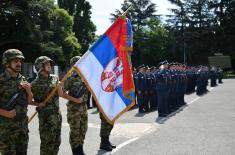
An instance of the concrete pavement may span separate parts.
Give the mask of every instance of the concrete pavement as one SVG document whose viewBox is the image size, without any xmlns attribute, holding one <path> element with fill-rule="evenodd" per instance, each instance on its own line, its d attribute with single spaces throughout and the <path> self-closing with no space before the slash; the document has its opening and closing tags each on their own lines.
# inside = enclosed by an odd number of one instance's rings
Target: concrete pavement
<svg viewBox="0 0 235 155">
<path fill-rule="evenodd" d="M 217 155 L 235 155 L 235 131 L 235 83 L 235 79 L 229 79 L 224 81 L 224 83 L 214 88 L 209 88 L 210 92 L 209 92 L 203 96 L 199 97 L 194 93 L 186 96 L 185 99 L 188 105 L 182 108 L 168 117 L 169 118 L 161 119 L 157 118 L 157 111 L 145 114 L 138 114 L 138 110 L 136 109 L 131 110 L 124 114 L 115 124 L 111 137 L 111 141 L 118 146 L 117 149 L 107 153 L 99 149 L 100 138 L 99 137 L 100 121 L 98 113 L 95 108 L 88 111 L 89 115 L 89 126 L 85 141 L 84 150 L 87 155 L 104 154 L 127 155 L 125 154 L 150 155 L 200 155 Z M 65 100 L 62 99 L 60 104 L 63 117 L 62 136 L 62 141 L 59 154 L 62 155 L 70 155 L 71 151 L 69 143 L 69 127 L 66 120 L 66 111 Z M 38 131 L 38 119 L 36 118 L 29 124 L 30 136 L 28 152 L 29 155 L 39 155 L 40 141 Z M 33 108 L 29 108 L 29 116 L 34 110 Z"/>
</svg>

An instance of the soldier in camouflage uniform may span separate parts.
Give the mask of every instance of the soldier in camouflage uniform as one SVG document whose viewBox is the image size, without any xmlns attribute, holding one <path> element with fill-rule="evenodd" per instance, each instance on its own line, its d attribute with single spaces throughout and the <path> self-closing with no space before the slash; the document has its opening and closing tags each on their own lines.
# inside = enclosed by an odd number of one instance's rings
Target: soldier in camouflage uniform
<svg viewBox="0 0 235 155">
<path fill-rule="evenodd" d="M 50 73 L 52 69 L 52 60 L 49 58 L 45 56 L 41 56 L 36 59 L 36 60 L 34 64 L 36 69 L 38 73 L 38 75 L 35 80 L 31 83 L 32 85 L 32 91 L 34 95 L 34 100 L 35 104 L 38 104 L 38 109 L 37 107 L 39 122 L 39 130 L 41 142 L 40 149 L 40 154 L 43 155 L 57 155 L 59 150 L 59 147 L 61 143 L 61 130 L 62 120 L 61 113 L 59 107 L 59 97 L 57 92 L 45 105 L 43 102 L 47 97 L 51 91 L 55 88 L 59 81 L 58 77 L 55 75 L 50 74 Z"/>
<path fill-rule="evenodd" d="M 84 141 L 85 137 L 88 127 L 88 118 L 87 107 L 86 103 L 88 98 L 88 93 L 87 89 L 85 85 L 82 81 L 79 75 L 75 72 L 73 72 L 71 76 L 66 80 L 64 84 L 62 83 L 58 86 L 61 86 L 58 88 L 60 96 L 64 97 L 64 98 L 69 100 L 67 104 L 67 120 L 70 126 L 70 143 L 73 154 L 74 155 L 84 155 L 83 148 Z M 71 68 L 80 58 L 80 56 L 74 56 L 70 61 Z M 63 88 L 64 85 L 64 90 Z"/>
<path fill-rule="evenodd" d="M 24 56 L 23 56 L 22 52 L 16 49 L 9 49 L 3 53 L 2 64 L 5 68 L 4 72 L 0 74 L 0 121 L 0 154 L 5 155 L 27 155 L 28 139 L 28 128 L 27 107 L 28 103 L 32 100 L 31 86 L 20 73 L 21 71 L 22 60 L 24 60 Z M 20 93 L 20 97 L 16 101 L 16 106 L 12 109 L 8 109 L 7 104 L 6 104 L 17 92 Z"/>
<path fill-rule="evenodd" d="M 109 140 L 109 137 L 111 132 L 113 128 L 113 125 L 109 124 L 102 114 L 101 113 L 100 111 L 101 126 L 100 131 L 101 142 L 100 145 L 100 149 L 102 149 L 108 151 L 112 151 L 112 149 L 116 148 L 116 146 L 112 144 Z"/>
</svg>

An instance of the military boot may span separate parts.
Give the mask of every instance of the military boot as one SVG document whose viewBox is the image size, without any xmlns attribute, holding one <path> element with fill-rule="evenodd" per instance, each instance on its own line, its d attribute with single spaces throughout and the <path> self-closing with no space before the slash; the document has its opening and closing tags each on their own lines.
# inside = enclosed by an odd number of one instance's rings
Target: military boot
<svg viewBox="0 0 235 155">
<path fill-rule="evenodd" d="M 106 151 L 112 151 L 112 147 L 109 143 L 108 137 L 101 137 L 100 149 L 102 149 Z"/>
<path fill-rule="evenodd" d="M 85 155 L 83 151 L 83 145 L 79 145 L 78 147 L 72 149 L 72 151 L 73 155 Z"/>
<path fill-rule="evenodd" d="M 116 148 L 116 145 L 112 144 L 109 139 L 109 136 L 108 138 L 108 142 L 110 146 L 114 149 Z"/>
<path fill-rule="evenodd" d="M 83 145 L 81 145 L 79 146 L 80 154 L 81 155 L 85 155 L 84 151 L 83 150 Z"/>
<path fill-rule="evenodd" d="M 79 147 L 75 147 L 77 148 L 72 148 L 72 151 L 73 155 L 80 155 L 79 152 Z"/>
</svg>

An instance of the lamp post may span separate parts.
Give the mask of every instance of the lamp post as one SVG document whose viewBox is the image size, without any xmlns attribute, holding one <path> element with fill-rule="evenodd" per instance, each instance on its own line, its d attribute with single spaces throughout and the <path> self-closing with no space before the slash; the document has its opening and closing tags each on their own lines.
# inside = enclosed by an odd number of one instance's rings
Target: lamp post
<svg viewBox="0 0 235 155">
<path fill-rule="evenodd" d="M 217 45 L 215 43 L 215 31 L 213 29 L 212 34 L 212 52 L 215 53 L 215 47 L 213 46 Z"/>
<path fill-rule="evenodd" d="M 186 54 L 185 45 L 186 47 L 185 38 L 185 33 L 183 31 L 183 54 L 184 64 L 186 64 Z"/>
</svg>

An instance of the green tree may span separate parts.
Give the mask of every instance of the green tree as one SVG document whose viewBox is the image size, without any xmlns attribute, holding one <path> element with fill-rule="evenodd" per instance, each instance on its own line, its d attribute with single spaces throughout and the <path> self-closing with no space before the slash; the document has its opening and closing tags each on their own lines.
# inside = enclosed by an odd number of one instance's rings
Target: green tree
<svg viewBox="0 0 235 155">
<path fill-rule="evenodd" d="M 155 65 L 162 61 L 166 59 L 170 61 L 172 61 L 172 53 L 169 52 L 171 51 L 170 49 L 172 45 L 173 39 L 171 36 L 171 35 L 168 30 L 166 30 L 162 24 L 161 25 L 160 20 L 156 19 L 151 19 L 144 28 L 141 29 L 142 32 L 138 38 L 141 38 L 141 41 L 139 43 L 142 50 L 140 51 L 141 63 L 147 64 L 150 65 Z"/>
<path fill-rule="evenodd" d="M 20 41 L 23 42 L 35 40 L 38 38 L 38 33 L 39 33 L 37 28 L 34 24 L 34 22 L 31 16 L 30 15 L 30 10 L 31 4 L 32 6 L 34 2 L 31 0 L 21 0 L 17 1 L 11 0 L 2 0 L 0 3 L 0 43 L 3 44 L 6 42 Z"/>
<path fill-rule="evenodd" d="M 186 38 L 185 37 L 185 32 L 188 19 L 188 15 L 187 15 L 184 1 L 180 0 L 168 0 L 172 3 L 178 7 L 169 10 L 174 14 L 172 15 L 167 15 L 168 19 L 166 20 L 168 25 L 166 26 L 169 31 L 173 34 L 175 38 L 174 49 L 175 61 L 182 62 L 184 61 L 183 54 L 184 56 L 185 47 L 186 43 L 185 45 Z"/>
<path fill-rule="evenodd" d="M 78 41 L 81 45 L 81 52 L 84 53 L 87 51 L 91 43 L 92 44 L 95 40 L 95 35 L 96 27 L 92 21 L 91 20 L 91 6 L 89 2 L 85 0 L 58 0 L 58 3 L 60 7 L 66 9 L 69 13 L 70 15 L 74 17 L 74 21 L 73 30 Z"/>
<path fill-rule="evenodd" d="M 69 14 L 73 16 L 75 12 L 76 8 L 76 4 L 78 4 L 78 0 L 57 0 L 57 2 L 59 6 L 60 7 L 68 11 Z"/>
<path fill-rule="evenodd" d="M 214 33 L 215 26 L 216 20 L 215 22 L 213 11 L 211 7 L 211 0 L 168 0 L 179 7 L 171 10 L 174 15 L 172 19 L 168 20 L 169 24 L 170 25 L 176 39 L 175 53 L 182 53 L 182 51 L 186 51 L 186 58 L 189 63 L 194 63 L 207 64 L 207 57 L 214 52 L 214 36 L 213 31 Z M 181 43 L 178 46 L 177 43 Z"/>
<path fill-rule="evenodd" d="M 26 57 L 26 62 L 30 62 L 34 61 L 37 56 L 39 56 L 41 47 L 40 46 L 40 41 L 42 38 L 41 32 L 39 26 L 35 24 L 35 18 L 34 14 L 36 5 L 39 5 L 37 1 L 31 0 L 20 0 L 16 1 L 12 0 L 4 0 L 0 1 L 0 51 L 2 52 L 7 49 L 10 48 L 17 48 L 23 51 Z"/>
<path fill-rule="evenodd" d="M 145 58 L 144 59 L 141 55 L 143 48 L 141 47 L 143 39 L 141 38 L 146 35 L 144 33 L 144 31 L 142 31 L 147 25 L 151 19 L 156 19 L 157 17 L 154 13 L 156 12 L 155 8 L 156 6 L 155 4 L 150 1 L 152 0 L 124 0 L 123 4 L 121 4 L 121 10 L 116 10 L 115 13 L 111 13 L 111 21 L 115 21 L 123 12 L 127 10 L 129 6 L 132 6 L 132 9 L 130 9 L 127 15 L 127 16 L 130 20 L 132 23 L 134 36 L 133 41 L 133 45 L 134 51 L 132 55 L 133 64 L 136 65 L 138 65 L 143 62 Z"/>
<path fill-rule="evenodd" d="M 79 4 L 76 9 L 76 13 L 74 16 L 74 24 L 73 29 L 78 40 L 81 43 L 82 51 L 84 54 L 88 49 L 90 45 L 91 44 L 93 43 L 95 39 L 95 35 L 96 27 L 92 21 L 91 20 L 91 6 L 88 1 L 83 0 L 79 0 Z"/>
<path fill-rule="evenodd" d="M 216 52 L 220 52 L 231 56 L 231 58 L 234 71 L 235 69 L 235 52 L 234 54 L 235 48 L 235 44 L 234 46 L 235 38 L 235 2 L 230 0 L 216 0 L 212 2 L 212 7 L 214 10 L 214 14 L 215 12 L 217 22 L 216 22 L 214 35 L 215 39 L 215 46 Z"/>
<path fill-rule="evenodd" d="M 17 48 L 23 51 L 26 57 L 26 61 L 33 62 L 40 55 L 46 55 L 51 57 L 60 65 L 64 68 L 67 61 L 71 56 L 80 54 L 80 45 L 74 33 L 72 32 L 73 28 L 73 18 L 66 11 L 55 6 L 54 0 L 28 0 L 8 1 L 4 0 L 0 2 L 0 43 L 0 48 L 2 52 L 7 48 Z"/>
<path fill-rule="evenodd" d="M 132 9 L 128 11 L 127 17 L 131 20 L 133 27 L 133 31 L 135 32 L 139 30 L 144 26 L 146 26 L 149 20 L 153 18 L 156 18 L 156 15 L 154 14 L 156 11 L 156 5 L 149 0 L 124 0 L 123 4 L 121 4 L 121 10 L 116 9 L 115 13 L 111 13 L 111 21 L 115 21 L 117 18 L 119 16 L 125 11 L 127 10 L 129 6 L 132 6 Z"/>
<path fill-rule="evenodd" d="M 76 38 L 74 33 L 72 32 L 73 20 L 72 16 L 70 16 L 66 10 L 56 7 L 55 9 L 50 12 L 49 17 L 50 22 L 51 20 L 50 27 L 50 28 L 53 32 L 52 41 L 58 45 L 63 52 L 63 54 L 65 57 L 66 58 L 62 61 L 68 60 L 74 55 L 79 55 L 80 53 L 80 45 L 78 42 L 77 38 Z"/>
</svg>

